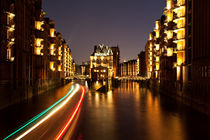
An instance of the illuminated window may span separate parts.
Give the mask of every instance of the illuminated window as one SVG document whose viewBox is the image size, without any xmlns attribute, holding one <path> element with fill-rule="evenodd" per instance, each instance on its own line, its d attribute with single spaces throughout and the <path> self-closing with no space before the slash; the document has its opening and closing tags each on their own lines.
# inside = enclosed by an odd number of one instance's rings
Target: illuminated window
<svg viewBox="0 0 210 140">
<path fill-rule="evenodd" d="M 151 43 L 150 41 L 150 47 L 154 46 L 153 45 L 152 41 Z"/>
<path fill-rule="evenodd" d="M 55 37 L 55 30 L 56 29 L 52 28 L 50 30 L 50 37 Z"/>
<path fill-rule="evenodd" d="M 156 64 L 156 70 L 159 70 L 159 64 Z"/>
<path fill-rule="evenodd" d="M 183 63 L 184 63 L 185 58 L 185 54 L 182 52 L 178 53 L 177 54 L 177 65 L 179 65 L 179 66 Z"/>
<path fill-rule="evenodd" d="M 53 71 L 55 71 L 54 64 L 55 63 L 51 61 L 50 64 L 50 69 Z"/>
<path fill-rule="evenodd" d="M 177 39 L 181 39 L 185 38 L 185 29 L 184 28 L 176 31 L 177 33 Z"/>
<path fill-rule="evenodd" d="M 160 45 L 158 44 L 156 44 L 156 50 L 159 50 L 160 49 Z"/>
<path fill-rule="evenodd" d="M 152 34 L 150 32 L 149 39 L 150 40 L 152 40 Z"/>
<path fill-rule="evenodd" d="M 8 12 L 7 19 L 7 24 L 9 25 L 13 24 L 14 19 L 15 15 L 15 14 Z"/>
<path fill-rule="evenodd" d="M 185 4 L 185 0 L 177 0 L 177 5 L 180 6 L 184 5 Z"/>
<path fill-rule="evenodd" d="M 167 37 L 168 39 L 172 39 L 173 37 L 173 32 L 174 31 L 171 30 L 167 31 Z"/>
<path fill-rule="evenodd" d="M 42 25 L 45 23 L 41 21 L 35 21 L 35 28 L 38 30 L 44 31 L 44 28 L 42 28 Z"/>
<path fill-rule="evenodd" d="M 58 65 L 58 71 L 62 71 L 61 66 L 62 65 Z"/>
<path fill-rule="evenodd" d="M 160 58 L 158 57 L 156 57 L 156 62 L 159 62 Z"/>
<path fill-rule="evenodd" d="M 185 6 L 183 6 L 181 7 L 177 8 L 174 10 L 177 14 L 178 19 L 180 17 L 184 17 L 185 15 Z"/>
<path fill-rule="evenodd" d="M 172 8 L 172 1 L 171 0 L 167 0 L 167 8 L 168 10 Z"/>
<path fill-rule="evenodd" d="M 156 21 L 155 24 L 155 29 L 158 30 L 159 30 L 159 21 Z"/>
<path fill-rule="evenodd" d="M 185 40 L 183 39 L 184 40 L 177 41 L 177 50 L 184 50 L 185 48 Z"/>
<path fill-rule="evenodd" d="M 168 11 L 167 14 L 167 21 L 169 22 L 173 20 L 173 11 Z"/>
<path fill-rule="evenodd" d="M 175 20 L 175 23 L 177 23 L 177 28 L 181 28 L 185 27 L 185 18 L 182 18 Z"/>
<path fill-rule="evenodd" d="M 7 51 L 7 59 L 10 60 L 11 58 L 11 48 L 8 48 Z"/>
<path fill-rule="evenodd" d="M 173 56 L 173 48 L 167 48 L 167 56 Z"/>
<path fill-rule="evenodd" d="M 36 46 L 40 47 L 43 40 L 44 39 L 38 38 L 36 38 L 35 41 L 35 46 Z"/>
<path fill-rule="evenodd" d="M 159 38 L 160 34 L 160 31 L 158 30 L 154 31 L 156 32 L 156 38 Z"/>
<path fill-rule="evenodd" d="M 40 47 L 34 47 L 34 53 L 37 55 L 41 55 L 41 52 L 42 48 Z"/>
</svg>

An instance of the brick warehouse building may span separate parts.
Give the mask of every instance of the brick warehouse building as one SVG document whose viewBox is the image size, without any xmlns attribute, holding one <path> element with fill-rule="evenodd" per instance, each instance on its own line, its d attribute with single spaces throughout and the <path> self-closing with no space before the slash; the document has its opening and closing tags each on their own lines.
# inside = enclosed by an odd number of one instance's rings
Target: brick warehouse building
<svg viewBox="0 0 210 140">
<path fill-rule="evenodd" d="M 111 47 L 113 54 L 113 65 L 114 77 L 118 77 L 120 75 L 120 71 L 119 67 L 120 63 L 119 65 L 120 61 L 120 51 L 118 46 L 114 47 Z"/>
<path fill-rule="evenodd" d="M 72 75 L 72 64 L 71 51 L 60 33 L 56 32 L 54 22 L 45 16 L 45 14 L 42 10 L 42 0 L 1 0 L 0 3 L 0 71 L 0 88 L 2 92 L 7 91 L 6 94 L 1 94 L 0 97 L 1 101 L 0 108 L 4 105 L 8 105 L 24 99 L 29 98 L 36 94 L 41 93 L 55 86 L 60 84 L 62 80 Z"/>
<path fill-rule="evenodd" d="M 138 72 L 137 74 L 137 60 L 129 60 L 129 61 L 121 63 L 120 64 L 120 75 L 121 77 L 126 76 L 137 76 Z"/>
<path fill-rule="evenodd" d="M 210 113 L 210 87 L 210 47 L 209 43 L 210 21 L 210 0 L 204 0 L 200 1 L 196 0 L 167 0 L 166 5 L 164 9 L 163 15 L 160 20 L 156 20 L 154 31 L 150 34 L 149 39 L 145 48 L 146 53 L 147 75 L 152 79 L 152 83 L 154 87 L 159 87 L 165 93 L 169 93 L 173 96 L 198 109 L 203 112 Z"/>
</svg>

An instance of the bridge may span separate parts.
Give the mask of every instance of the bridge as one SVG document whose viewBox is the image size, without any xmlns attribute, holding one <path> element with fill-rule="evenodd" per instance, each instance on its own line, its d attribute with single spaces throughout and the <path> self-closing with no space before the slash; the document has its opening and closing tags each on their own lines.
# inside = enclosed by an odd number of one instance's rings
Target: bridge
<svg viewBox="0 0 210 140">
<path fill-rule="evenodd" d="M 69 77 L 64 78 L 67 80 L 74 80 L 72 79 L 84 80 L 89 79 L 89 76 L 83 75 L 73 75 Z"/>
<path fill-rule="evenodd" d="M 115 79 L 122 80 L 127 80 L 136 81 L 140 81 L 149 80 L 149 78 L 148 77 L 136 76 L 121 76 L 123 77 L 118 77 Z"/>
</svg>

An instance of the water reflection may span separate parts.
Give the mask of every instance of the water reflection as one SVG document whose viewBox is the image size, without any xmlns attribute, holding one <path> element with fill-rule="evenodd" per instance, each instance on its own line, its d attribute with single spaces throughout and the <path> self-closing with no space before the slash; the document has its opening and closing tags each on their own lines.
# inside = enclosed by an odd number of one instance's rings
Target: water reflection
<svg viewBox="0 0 210 140">
<path fill-rule="evenodd" d="M 84 102 L 82 115 L 83 117 L 78 134 L 80 138 L 85 139 L 91 140 L 96 139 L 115 139 L 135 139 L 158 140 L 178 140 L 176 139 L 182 140 L 196 138 L 202 138 L 209 137 L 210 127 L 210 118 L 199 113 L 191 110 L 185 106 L 181 105 L 175 101 L 168 98 L 152 92 L 148 89 L 143 87 L 137 82 L 127 82 L 125 81 L 120 83 L 119 87 L 110 91 L 106 93 L 101 93 L 92 91 L 88 91 L 86 101 Z M 194 123 L 199 120 L 199 123 Z M 192 124 L 194 124 L 192 128 Z"/>
</svg>

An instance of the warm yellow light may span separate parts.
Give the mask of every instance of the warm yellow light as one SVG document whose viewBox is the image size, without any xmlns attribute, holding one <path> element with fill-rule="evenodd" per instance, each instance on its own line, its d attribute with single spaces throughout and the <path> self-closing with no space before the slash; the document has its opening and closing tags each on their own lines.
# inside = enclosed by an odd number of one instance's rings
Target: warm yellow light
<svg viewBox="0 0 210 140">
<path fill-rule="evenodd" d="M 152 66 L 150 66 L 150 72 L 152 72 Z"/>
<path fill-rule="evenodd" d="M 58 65 L 58 71 L 62 71 L 61 66 L 62 65 Z"/>
<path fill-rule="evenodd" d="M 151 43 L 150 41 L 150 47 L 154 46 L 153 45 L 152 41 Z"/>
<path fill-rule="evenodd" d="M 151 66 L 153 64 L 151 60 L 150 63 Z"/>
<path fill-rule="evenodd" d="M 150 56 L 150 60 L 152 60 L 152 56 Z"/>
<path fill-rule="evenodd" d="M 54 51 L 56 51 L 51 49 L 50 51 L 50 55 L 55 55 Z"/>
<path fill-rule="evenodd" d="M 150 32 L 149 36 L 149 40 L 152 40 L 152 34 Z"/>
<path fill-rule="evenodd" d="M 167 56 L 173 56 L 173 48 L 167 48 Z"/>
<path fill-rule="evenodd" d="M 8 17 L 11 19 L 13 19 L 15 16 L 15 14 L 8 12 L 6 13 L 8 13 Z"/>
<path fill-rule="evenodd" d="M 184 64 L 185 57 L 185 53 L 184 52 L 180 52 L 178 53 L 177 54 L 177 65 L 180 66 L 183 62 Z"/>
<path fill-rule="evenodd" d="M 159 21 L 156 21 L 155 24 L 155 29 L 158 30 L 159 30 Z"/>
<path fill-rule="evenodd" d="M 40 47 L 34 47 L 34 53 L 37 55 L 41 55 L 41 52 L 42 48 Z"/>
<path fill-rule="evenodd" d="M 177 5 L 180 6 L 184 5 L 185 4 L 185 0 L 177 0 Z"/>
<path fill-rule="evenodd" d="M 36 38 L 35 41 L 35 45 L 39 47 L 40 47 L 43 40 L 44 39 L 38 38 Z"/>
<path fill-rule="evenodd" d="M 180 39 L 184 39 L 185 37 L 185 29 L 183 28 L 175 31 L 177 34 L 177 39 L 179 40 Z"/>
<path fill-rule="evenodd" d="M 177 64 L 180 65 L 182 64 L 182 59 L 178 58 L 177 60 Z"/>
<path fill-rule="evenodd" d="M 179 7 L 173 10 L 177 13 L 177 17 L 179 18 L 180 17 L 184 17 L 185 15 L 185 6 L 180 6 L 182 7 Z"/>
<path fill-rule="evenodd" d="M 177 66 L 177 80 L 180 80 L 181 71 L 181 67 L 179 66 Z"/>
<path fill-rule="evenodd" d="M 156 62 L 159 62 L 160 59 L 157 55 L 156 60 Z"/>
<path fill-rule="evenodd" d="M 169 30 L 168 32 L 167 30 L 167 37 L 168 39 L 172 39 L 173 37 L 173 30 Z"/>
<path fill-rule="evenodd" d="M 8 30 L 9 32 L 13 32 L 15 29 L 13 27 L 9 27 Z"/>
<path fill-rule="evenodd" d="M 54 70 L 55 72 L 54 63 L 52 60 L 50 63 L 50 68 L 53 72 Z"/>
<path fill-rule="evenodd" d="M 159 70 L 159 64 L 157 62 L 156 66 L 156 70 Z"/>
<path fill-rule="evenodd" d="M 58 56 L 58 60 L 61 60 L 61 56 Z"/>
<path fill-rule="evenodd" d="M 156 44 L 156 50 L 159 50 L 160 49 L 160 45 L 158 44 Z"/>
<path fill-rule="evenodd" d="M 156 32 L 156 38 L 159 38 L 160 36 L 160 31 L 158 30 L 154 31 Z"/>
<path fill-rule="evenodd" d="M 173 11 L 167 11 L 167 20 L 168 22 L 173 21 Z"/>
<path fill-rule="evenodd" d="M 171 0 L 167 0 L 167 8 L 169 11 L 172 7 L 172 1 Z"/>
<path fill-rule="evenodd" d="M 54 48 L 55 44 L 50 44 L 50 49 L 53 50 L 54 50 Z"/>
<path fill-rule="evenodd" d="M 50 30 L 50 37 L 55 37 L 55 30 L 56 29 L 52 28 Z"/>
<path fill-rule="evenodd" d="M 184 28 L 185 26 L 185 21 L 186 23 L 184 16 L 183 18 L 175 19 L 174 21 L 177 25 L 178 30 L 180 28 Z"/>
<path fill-rule="evenodd" d="M 45 29 L 41 27 L 43 26 L 42 25 L 45 23 L 42 21 L 35 21 L 35 27 L 38 31 L 39 30 L 43 31 Z"/>
<path fill-rule="evenodd" d="M 152 56 L 152 52 L 150 52 L 150 56 Z"/>
<path fill-rule="evenodd" d="M 176 42 L 177 44 L 177 50 L 184 50 L 185 48 L 185 40 L 183 39 L 184 40 L 180 40 Z"/>
</svg>

